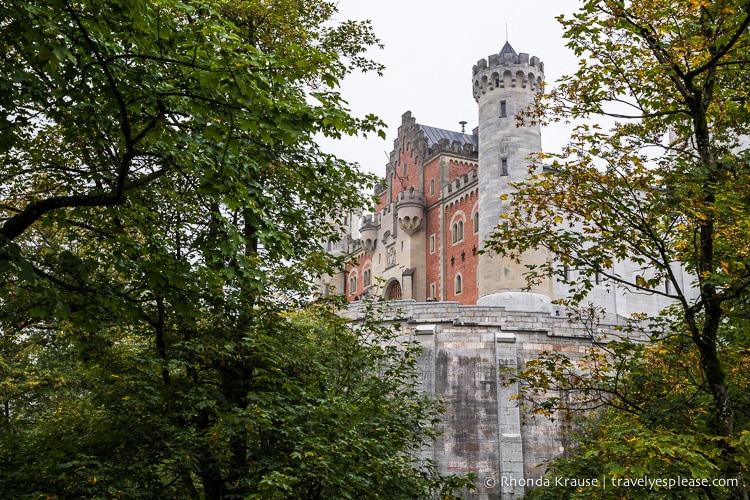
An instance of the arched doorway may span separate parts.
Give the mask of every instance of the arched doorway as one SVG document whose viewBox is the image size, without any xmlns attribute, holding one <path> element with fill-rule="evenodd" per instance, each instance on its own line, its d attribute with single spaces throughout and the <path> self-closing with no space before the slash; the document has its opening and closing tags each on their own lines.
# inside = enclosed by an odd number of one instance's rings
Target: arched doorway
<svg viewBox="0 0 750 500">
<path fill-rule="evenodd" d="M 385 300 L 401 300 L 402 296 L 402 291 L 401 286 L 399 281 L 394 279 L 388 285 L 384 294 Z"/>
</svg>

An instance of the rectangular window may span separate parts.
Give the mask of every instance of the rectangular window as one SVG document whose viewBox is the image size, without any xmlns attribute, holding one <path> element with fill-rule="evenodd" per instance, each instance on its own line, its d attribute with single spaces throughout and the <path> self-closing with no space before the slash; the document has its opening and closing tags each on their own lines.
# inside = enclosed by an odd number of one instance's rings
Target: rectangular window
<svg viewBox="0 0 750 500">
<path fill-rule="evenodd" d="M 507 110 L 506 101 L 502 100 L 504 101 L 500 101 L 500 118 L 507 117 Z"/>
<path fill-rule="evenodd" d="M 435 300 L 436 298 L 436 285 L 435 283 L 431 283 L 430 286 L 430 299 Z"/>
<path fill-rule="evenodd" d="M 435 193 L 435 181 L 434 179 L 430 179 L 430 187 L 429 189 L 430 195 L 434 195 Z"/>
<path fill-rule="evenodd" d="M 501 159 L 501 170 L 500 175 L 504 176 L 508 176 L 508 162 L 506 158 L 502 158 L 504 159 Z"/>
<path fill-rule="evenodd" d="M 430 236 L 430 253 L 434 253 L 435 251 L 435 236 L 434 234 Z"/>
</svg>

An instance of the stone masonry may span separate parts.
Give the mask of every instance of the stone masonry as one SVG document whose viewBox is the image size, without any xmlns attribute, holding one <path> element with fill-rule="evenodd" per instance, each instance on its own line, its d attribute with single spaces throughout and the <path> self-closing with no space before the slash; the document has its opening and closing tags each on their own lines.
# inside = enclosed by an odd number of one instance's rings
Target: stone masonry
<svg viewBox="0 0 750 500">
<path fill-rule="evenodd" d="M 413 301 L 393 301 L 387 303 L 385 319 L 399 324 L 404 334 L 422 346 L 420 365 L 423 375 L 422 386 L 424 390 L 442 398 L 448 407 L 441 426 L 443 435 L 425 455 L 437 462 L 442 472 L 461 474 L 473 473 L 478 476 L 477 490 L 465 497 L 478 500 L 505 500 L 519 498 L 528 490 L 523 485 L 530 479 L 539 478 L 543 473 L 541 463 L 563 452 L 567 437 L 565 427 L 546 418 L 523 414 L 513 397 L 519 388 L 508 382 L 510 376 L 544 351 L 562 351 L 574 359 L 593 347 L 592 334 L 581 325 L 547 312 L 514 311 L 499 307 L 463 306 L 455 302 L 421 303 Z M 355 318 L 366 310 L 360 304 L 353 304 L 347 313 Z"/>
</svg>

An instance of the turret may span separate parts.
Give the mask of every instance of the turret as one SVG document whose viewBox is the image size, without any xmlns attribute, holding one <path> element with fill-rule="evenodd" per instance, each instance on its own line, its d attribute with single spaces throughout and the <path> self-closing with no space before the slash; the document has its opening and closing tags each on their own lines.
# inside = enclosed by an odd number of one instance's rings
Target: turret
<svg viewBox="0 0 750 500">
<path fill-rule="evenodd" d="M 378 215 L 372 214 L 361 217 L 360 236 L 365 253 L 371 256 L 376 247 L 378 235 L 379 225 L 376 220 Z"/>
<path fill-rule="evenodd" d="M 536 95 L 544 90 L 544 65 L 538 58 L 524 53 L 519 54 L 506 42 L 501 51 L 479 61 L 473 68 L 473 95 L 478 104 L 479 118 L 479 157 L 478 180 L 480 188 L 479 203 L 479 229 L 480 239 L 493 232 L 501 221 L 501 215 L 509 210 L 506 201 L 501 200 L 501 195 L 513 193 L 509 183 L 521 181 L 529 175 L 530 155 L 541 150 L 541 131 L 538 125 L 518 126 L 517 115 L 534 103 Z M 543 263 L 547 257 L 544 251 L 526 254 L 520 264 L 494 256 L 490 252 L 484 253 L 479 257 L 478 268 L 479 304 L 502 305 L 526 287 L 524 263 Z M 532 291 L 551 298 L 551 284 L 545 283 Z M 544 302 L 546 297 L 537 297 Z"/>
<path fill-rule="evenodd" d="M 414 235 L 422 227 L 424 219 L 425 198 L 423 194 L 412 187 L 407 191 L 399 193 L 396 205 L 397 207 L 397 215 L 400 228 L 410 236 Z"/>
</svg>

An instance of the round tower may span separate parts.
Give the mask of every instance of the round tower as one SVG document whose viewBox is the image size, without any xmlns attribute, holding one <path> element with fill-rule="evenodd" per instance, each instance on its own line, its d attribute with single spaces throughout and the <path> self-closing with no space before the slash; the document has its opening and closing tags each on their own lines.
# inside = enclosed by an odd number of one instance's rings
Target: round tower
<svg viewBox="0 0 750 500">
<path fill-rule="evenodd" d="M 513 190 L 509 184 L 528 177 L 531 153 L 541 151 L 541 131 L 539 125 L 517 127 L 517 114 L 534 103 L 535 95 L 543 91 L 544 73 L 543 63 L 537 58 L 524 53 L 518 54 L 507 41 L 501 51 L 479 61 L 473 68 L 473 94 L 478 105 L 479 119 L 479 163 L 478 172 L 479 194 L 479 235 L 482 240 L 501 223 L 501 215 L 507 211 L 508 201 L 501 200 L 502 194 L 510 194 Z M 524 263 L 544 263 L 547 257 L 544 250 L 524 254 L 521 264 L 486 253 L 480 255 L 478 265 L 479 305 L 501 305 L 535 309 L 548 306 L 551 295 L 551 283 L 545 283 L 532 289 L 530 293 L 519 295 L 526 286 Z"/>
</svg>

